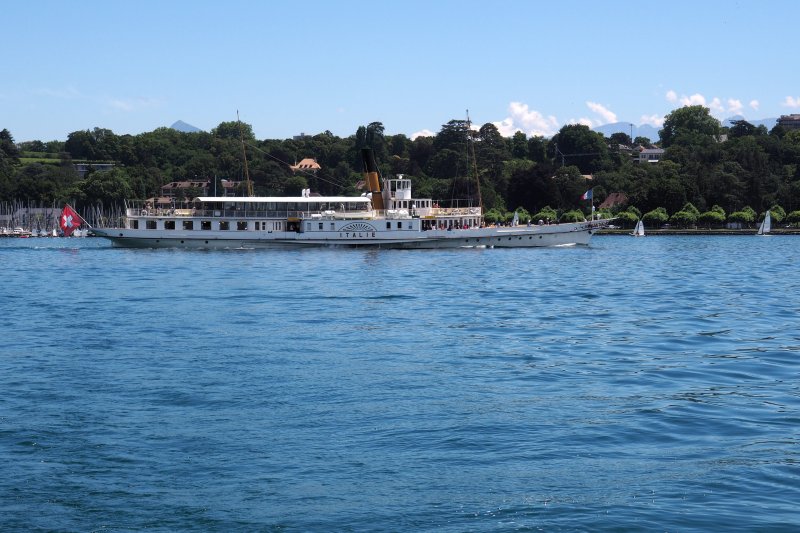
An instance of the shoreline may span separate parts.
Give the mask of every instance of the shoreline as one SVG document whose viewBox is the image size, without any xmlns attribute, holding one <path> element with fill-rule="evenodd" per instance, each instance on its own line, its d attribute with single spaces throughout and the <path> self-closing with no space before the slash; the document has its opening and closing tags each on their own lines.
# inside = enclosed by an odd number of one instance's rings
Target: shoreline
<svg viewBox="0 0 800 533">
<path fill-rule="evenodd" d="M 646 230 L 646 236 L 663 236 L 686 235 L 720 235 L 724 236 L 747 235 L 756 235 L 757 228 L 736 230 L 730 229 L 671 229 L 662 229 Z M 594 235 L 630 235 L 633 229 L 600 229 Z M 800 235 L 800 228 L 779 228 L 770 231 L 770 235 Z"/>
</svg>

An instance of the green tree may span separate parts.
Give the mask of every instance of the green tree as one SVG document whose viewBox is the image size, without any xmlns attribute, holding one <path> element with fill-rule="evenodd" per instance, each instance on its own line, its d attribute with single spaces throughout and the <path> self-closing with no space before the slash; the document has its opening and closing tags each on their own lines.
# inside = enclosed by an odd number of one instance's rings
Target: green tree
<svg viewBox="0 0 800 533">
<path fill-rule="evenodd" d="M 743 225 L 748 226 L 754 222 L 756 217 L 756 214 L 754 210 L 748 206 L 739 211 L 734 212 L 729 214 L 728 218 L 728 222 L 739 223 Z"/>
<path fill-rule="evenodd" d="M 628 211 L 624 211 L 617 213 L 615 219 L 616 219 L 615 223 L 620 225 L 624 227 L 633 227 L 640 218 L 636 213 Z"/>
<path fill-rule="evenodd" d="M 245 142 L 250 141 L 255 141 L 255 136 L 252 129 L 252 126 L 246 123 L 237 121 L 228 121 L 226 122 L 221 122 L 217 127 L 212 129 L 212 135 L 220 139 L 227 139 L 239 141 L 243 138 Z"/>
<path fill-rule="evenodd" d="M 627 134 L 623 132 L 617 132 L 612 134 L 609 138 L 610 141 L 615 144 L 629 146 L 633 143 L 631 137 Z"/>
<path fill-rule="evenodd" d="M 79 187 L 84 202 L 91 204 L 97 204 L 107 207 L 124 205 L 125 200 L 132 197 L 133 193 L 129 183 L 129 177 L 126 171 L 120 168 L 115 168 L 108 171 L 93 172 L 89 176 Z"/>
<path fill-rule="evenodd" d="M 731 138 L 736 138 L 746 136 L 751 136 L 757 133 L 756 127 L 752 124 L 744 120 L 736 120 L 732 121 L 732 125 L 729 129 L 728 134 Z"/>
<path fill-rule="evenodd" d="M 697 216 L 693 212 L 685 211 L 679 211 L 670 216 L 670 223 L 678 226 L 684 228 L 692 226 L 696 224 L 697 220 Z"/>
<path fill-rule="evenodd" d="M 564 165 L 573 165 L 579 168 L 581 174 L 590 174 L 603 168 L 608 161 L 608 149 L 603 135 L 593 131 L 587 126 L 580 124 L 569 124 L 562 127 L 550 142 L 548 152 L 553 154 L 556 160 L 560 161 Z"/>
<path fill-rule="evenodd" d="M 722 226 L 726 219 L 724 212 L 722 212 L 711 210 L 700 214 L 697 218 L 697 222 L 706 226 L 710 228 L 713 226 Z"/>
<path fill-rule="evenodd" d="M 662 147 L 667 148 L 675 144 L 697 145 L 712 141 L 715 136 L 719 135 L 721 126 L 718 120 L 710 115 L 710 110 L 704 106 L 696 105 L 683 107 L 674 110 L 665 117 L 663 128 L 659 132 Z"/>
<path fill-rule="evenodd" d="M 517 159 L 523 159 L 528 158 L 528 141 L 524 132 L 516 131 L 510 139 L 510 150 L 513 157 Z"/>
<path fill-rule="evenodd" d="M 578 210 L 571 210 L 562 214 L 560 218 L 560 222 L 580 222 L 585 220 L 585 215 L 582 211 Z"/>
<path fill-rule="evenodd" d="M 557 211 L 548 205 L 545 206 L 533 215 L 532 214 L 532 219 L 538 223 L 540 221 L 544 223 L 548 223 L 552 221 L 556 221 L 558 218 Z"/>
<path fill-rule="evenodd" d="M 796 227 L 796 226 L 800 225 L 800 210 L 796 210 L 791 212 L 786 216 L 786 222 Z"/>
<path fill-rule="evenodd" d="M 290 196 L 300 196 L 302 190 L 308 187 L 307 181 L 305 177 L 300 175 L 290 176 L 285 182 L 283 194 Z"/>
<path fill-rule="evenodd" d="M 644 214 L 642 217 L 643 222 L 649 226 L 659 227 L 664 224 L 669 220 L 669 216 L 665 208 L 661 207 L 658 207 Z"/>
<path fill-rule="evenodd" d="M 771 215 L 772 219 L 777 223 L 781 223 L 786 217 L 786 213 L 784 209 L 779 205 L 774 205 L 769 208 Z"/>
<path fill-rule="evenodd" d="M 548 161 L 547 152 L 547 145 L 548 141 L 542 136 L 533 136 L 528 139 L 527 148 L 527 157 L 533 161 L 539 163 L 544 163 Z"/>
</svg>

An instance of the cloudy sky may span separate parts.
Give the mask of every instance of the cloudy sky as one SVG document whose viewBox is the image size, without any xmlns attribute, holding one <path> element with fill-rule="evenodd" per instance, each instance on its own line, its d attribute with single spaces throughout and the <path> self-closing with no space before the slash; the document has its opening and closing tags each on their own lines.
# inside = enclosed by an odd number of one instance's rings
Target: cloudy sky
<svg viewBox="0 0 800 533">
<path fill-rule="evenodd" d="M 794 23 L 800 19 L 800 1 L 675 1 L 667 3 L 551 2 L 528 0 L 282 1 L 275 0 L 102 2 L 90 0 L 70 2 L 44 0 L 36 3 L 2 2 L 3 52 L 0 56 L 0 129 L 7 128 L 17 141 L 66 139 L 69 132 L 102 127 L 120 134 L 138 134 L 182 120 L 207 131 L 239 114 L 261 140 L 330 131 L 339 136 L 352 135 L 360 125 L 380 121 L 388 134 L 435 134 L 448 120 L 470 117 L 475 124 L 495 123 L 504 134 L 552 135 L 567 122 L 597 126 L 617 121 L 660 126 L 666 114 L 683 105 L 704 104 L 720 120 L 737 114 L 753 120 L 800 112 L 800 79 Z"/>
</svg>

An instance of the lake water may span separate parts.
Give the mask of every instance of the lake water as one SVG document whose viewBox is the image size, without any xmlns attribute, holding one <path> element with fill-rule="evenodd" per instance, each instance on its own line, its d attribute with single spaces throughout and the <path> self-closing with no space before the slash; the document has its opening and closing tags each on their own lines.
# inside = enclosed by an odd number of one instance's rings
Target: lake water
<svg viewBox="0 0 800 533">
<path fill-rule="evenodd" d="M 419 251 L 310 249 L 293 251 L 195 251 L 118 249 L 99 239 L 0 239 L 2 282 L 0 289 L 0 531 L 128 531 L 718 531 L 729 530 L 798 531 L 800 523 L 800 238 L 775 236 L 657 237 L 597 236 L 589 247 L 547 249 Z"/>
</svg>

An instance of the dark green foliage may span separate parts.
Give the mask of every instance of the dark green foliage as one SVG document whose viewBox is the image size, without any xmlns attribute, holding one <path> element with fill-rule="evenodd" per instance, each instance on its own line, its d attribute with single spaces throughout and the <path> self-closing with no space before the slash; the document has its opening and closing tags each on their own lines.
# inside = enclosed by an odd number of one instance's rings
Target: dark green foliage
<svg viewBox="0 0 800 533">
<path fill-rule="evenodd" d="M 512 215 L 505 208 L 517 206 L 533 214 L 533 220 L 556 220 L 556 211 L 543 216 L 545 206 L 555 206 L 559 213 L 577 209 L 589 215 L 590 203 L 579 198 L 590 187 L 594 193 L 593 203 L 596 207 L 611 193 L 624 193 L 628 202 L 611 207 L 611 214 L 625 208 L 654 228 L 669 222 L 710 226 L 736 221 L 751 225 L 770 208 L 776 223 L 789 218 L 780 206 L 790 213 L 800 211 L 800 130 L 766 129 L 739 120 L 725 130 L 704 106 L 678 108 L 667 116 L 660 134 L 665 154 L 656 164 L 636 164 L 625 147 L 632 142 L 625 132 L 607 138 L 583 125 L 565 125 L 551 140 L 518 132 L 505 139 L 491 122 L 477 128 L 462 120 L 447 121 L 436 135 L 411 139 L 403 135 L 388 135 L 381 121 L 359 127 L 352 136 L 341 138 L 328 132 L 286 140 L 256 140 L 251 125 L 236 121 L 224 122 L 210 132 L 184 133 L 166 127 L 137 135 L 118 135 L 104 128 L 72 132 L 65 141 L 32 141 L 16 144 L 9 130 L 0 130 L 0 202 L 16 199 L 35 202 L 70 201 L 108 204 L 124 197 L 145 198 L 156 195 L 166 182 L 191 179 L 208 180 L 219 185 L 223 179 L 238 181 L 245 179 L 244 156 L 256 195 L 277 195 L 308 187 L 320 194 L 359 194 L 356 184 L 362 179 L 361 147 L 372 147 L 383 177 L 402 173 L 411 179 L 416 197 L 431 197 L 445 206 L 457 201 L 479 203 L 476 178 L 480 180 L 480 200 L 486 209 L 495 208 L 501 221 Z M 103 176 L 91 173 L 81 180 L 73 168 L 74 161 L 113 161 L 118 172 Z M 323 168 L 318 172 L 293 172 L 289 167 L 305 158 L 314 158 Z M 644 138 L 633 139 L 633 146 L 653 146 Z M 629 223 L 633 218 L 626 214 L 619 219 Z"/>
<path fill-rule="evenodd" d="M 629 211 L 625 211 L 617 213 L 616 217 L 615 224 L 625 227 L 633 228 L 640 217 L 634 213 Z"/>
</svg>

